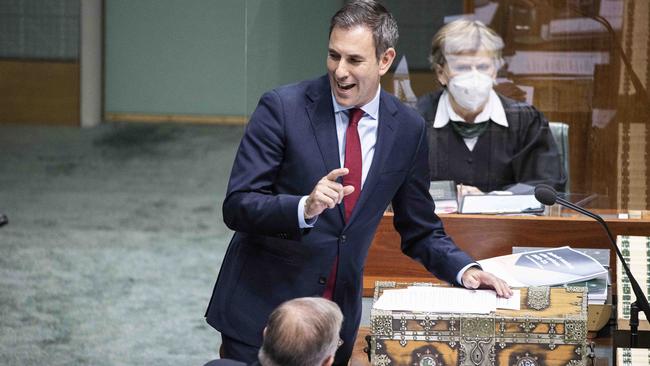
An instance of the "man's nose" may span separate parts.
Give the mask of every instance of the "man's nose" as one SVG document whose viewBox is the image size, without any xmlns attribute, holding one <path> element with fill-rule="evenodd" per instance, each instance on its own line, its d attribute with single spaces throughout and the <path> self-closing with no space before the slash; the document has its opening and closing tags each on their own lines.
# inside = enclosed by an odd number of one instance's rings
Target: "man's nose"
<svg viewBox="0 0 650 366">
<path fill-rule="evenodd" d="M 348 68 L 346 63 L 342 60 L 340 61 L 339 61 L 335 70 L 335 75 L 337 79 L 345 79 L 348 75 Z"/>
</svg>

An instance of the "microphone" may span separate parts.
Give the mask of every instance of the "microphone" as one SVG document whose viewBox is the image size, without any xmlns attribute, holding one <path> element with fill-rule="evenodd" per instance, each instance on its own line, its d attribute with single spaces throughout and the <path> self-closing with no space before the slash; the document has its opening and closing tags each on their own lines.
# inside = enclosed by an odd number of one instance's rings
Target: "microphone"
<svg viewBox="0 0 650 366">
<path fill-rule="evenodd" d="M 596 220 L 605 230 L 608 236 L 610 243 L 614 249 L 620 261 L 629 280 L 636 299 L 631 305 L 632 310 L 631 313 L 630 325 L 633 347 L 636 345 L 636 335 L 638 324 L 638 310 L 642 310 L 649 322 L 650 320 L 650 306 L 646 297 L 634 276 L 631 272 L 620 251 L 605 221 L 598 215 L 574 204 L 558 196 L 556 191 L 550 186 L 544 184 L 540 184 L 535 187 L 535 198 L 541 203 L 545 205 L 550 206 L 556 203 L 571 209 Z M 637 311 L 634 311 L 635 306 Z"/>
</svg>

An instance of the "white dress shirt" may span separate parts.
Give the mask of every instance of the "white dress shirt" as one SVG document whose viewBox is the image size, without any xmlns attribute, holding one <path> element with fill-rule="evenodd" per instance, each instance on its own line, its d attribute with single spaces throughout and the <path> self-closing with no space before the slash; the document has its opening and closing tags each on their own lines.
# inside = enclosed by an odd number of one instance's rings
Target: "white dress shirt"
<svg viewBox="0 0 650 366">
<path fill-rule="evenodd" d="M 360 108 L 365 112 L 358 123 L 358 131 L 361 145 L 362 163 L 361 187 L 363 187 L 373 159 L 374 155 L 377 136 L 379 104 L 380 98 L 380 87 L 378 87 L 376 95 L 371 101 Z M 345 156 L 345 152 L 346 132 L 349 120 L 349 114 L 348 110 L 353 107 L 344 107 L 338 104 L 332 93 L 332 100 L 333 104 L 337 134 L 340 166 L 344 168 Z M 308 228 L 313 227 L 316 217 L 308 222 L 304 218 L 304 208 L 305 202 L 308 196 L 303 196 L 299 202 L 298 209 L 298 218 L 300 228 Z"/>
<path fill-rule="evenodd" d="M 377 93 L 373 99 L 368 103 L 360 108 L 364 111 L 364 113 L 358 124 L 358 131 L 361 145 L 362 163 L 361 187 L 363 187 L 373 159 L 374 155 L 377 136 L 380 88 Z M 349 122 L 349 108 L 342 107 L 337 102 L 333 95 L 332 97 L 334 108 L 336 124 L 338 142 L 340 163 L 341 167 L 345 167 L 345 155 L 346 133 Z"/>
</svg>

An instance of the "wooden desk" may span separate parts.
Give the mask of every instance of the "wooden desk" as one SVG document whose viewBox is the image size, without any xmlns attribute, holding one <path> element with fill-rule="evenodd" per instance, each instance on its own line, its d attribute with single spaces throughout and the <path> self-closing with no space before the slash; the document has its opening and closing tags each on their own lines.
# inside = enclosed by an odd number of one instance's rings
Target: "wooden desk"
<svg viewBox="0 0 650 366">
<path fill-rule="evenodd" d="M 584 217 L 524 216 L 474 215 L 447 214 L 440 215 L 447 233 L 452 237 L 459 247 L 478 260 L 501 255 L 512 254 L 512 246 L 530 246 L 553 247 L 567 245 L 578 248 L 598 248 L 611 249 L 604 229 L 594 220 Z M 431 281 L 435 280 L 430 273 L 425 270 L 423 266 L 401 253 L 399 235 L 395 230 L 392 223 L 393 213 L 386 213 L 380 222 L 367 258 L 364 273 L 364 296 L 373 296 L 375 280 L 387 280 L 403 282 Z M 614 235 L 635 235 L 650 236 L 650 219 L 605 219 Z M 613 270 L 616 259 L 613 251 L 610 257 L 610 265 Z M 614 269 L 611 274 L 615 276 Z"/>
</svg>

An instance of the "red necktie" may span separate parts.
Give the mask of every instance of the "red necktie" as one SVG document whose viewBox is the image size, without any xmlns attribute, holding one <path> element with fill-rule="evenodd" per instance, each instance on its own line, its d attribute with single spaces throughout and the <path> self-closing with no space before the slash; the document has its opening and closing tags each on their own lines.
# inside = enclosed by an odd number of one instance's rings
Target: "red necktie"
<svg viewBox="0 0 650 366">
<path fill-rule="evenodd" d="M 350 218 L 352 211 L 359 197 L 361 189 L 362 165 L 361 145 L 357 127 L 360 120 L 364 113 L 360 108 L 352 108 L 349 114 L 349 122 L 346 133 L 345 160 L 345 167 L 349 169 L 349 173 L 343 177 L 343 186 L 351 185 L 354 186 L 354 192 L 343 198 L 346 222 Z"/>
<path fill-rule="evenodd" d="M 351 185 L 355 187 L 354 192 L 344 197 L 343 202 L 345 210 L 345 220 L 348 221 L 360 194 L 361 189 L 362 163 L 361 145 L 357 127 L 360 120 L 364 113 L 362 109 L 356 108 L 349 109 L 349 123 L 346 131 L 345 162 L 344 167 L 349 168 L 349 173 L 343 177 L 343 186 Z M 338 255 L 335 260 L 327 281 L 327 285 L 323 297 L 332 300 L 336 279 L 338 260 Z"/>
</svg>

